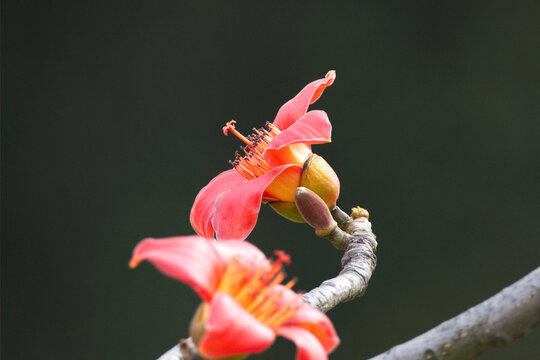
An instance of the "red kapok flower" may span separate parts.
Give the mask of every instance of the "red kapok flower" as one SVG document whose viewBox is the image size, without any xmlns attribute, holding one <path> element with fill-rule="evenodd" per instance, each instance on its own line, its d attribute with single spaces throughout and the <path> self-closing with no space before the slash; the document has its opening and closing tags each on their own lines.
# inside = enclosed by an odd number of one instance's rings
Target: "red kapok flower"
<svg viewBox="0 0 540 360">
<path fill-rule="evenodd" d="M 269 204 L 280 214 L 294 221 L 304 221 L 294 205 L 294 193 L 297 187 L 302 186 L 309 188 L 320 196 L 330 208 L 334 206 L 339 194 L 339 178 L 324 159 L 312 153 L 310 145 L 331 142 L 331 126 L 326 112 L 318 110 L 307 111 L 308 106 L 316 101 L 327 87 L 331 85 L 335 78 L 335 72 L 330 70 L 324 79 L 317 80 L 309 84 L 294 97 L 280 108 L 273 123 L 267 123 L 265 128 L 253 129 L 254 133 L 246 137 L 239 133 L 235 127 L 235 121 L 230 121 L 223 129 L 225 134 L 231 132 L 247 144 L 242 150 L 244 154 L 236 153 L 235 161 L 231 161 L 234 168 L 223 172 L 210 181 L 198 194 L 191 211 L 191 223 L 196 232 L 206 238 L 214 238 L 214 231 L 218 240 L 245 239 L 254 228 L 262 201 Z"/>
<path fill-rule="evenodd" d="M 273 262 L 267 260 L 263 253 L 250 243 L 237 241 L 225 242 L 218 242 L 201 238 L 197 236 L 187 236 L 162 239 L 146 239 L 139 243 L 134 250 L 129 266 L 134 267 L 144 260 L 148 260 L 164 274 L 188 285 L 204 300 L 195 314 L 190 327 L 191 335 L 203 357 L 209 359 L 217 359 L 238 355 L 262 352 L 270 346 L 278 334 L 295 342 L 298 350 L 296 360 L 327 359 L 327 355 L 340 343 L 331 321 L 324 314 L 303 301 L 300 296 L 291 290 L 294 280 L 282 285 L 285 276 L 281 265 L 290 261 L 285 253 L 276 250 L 277 260 Z"/>
</svg>

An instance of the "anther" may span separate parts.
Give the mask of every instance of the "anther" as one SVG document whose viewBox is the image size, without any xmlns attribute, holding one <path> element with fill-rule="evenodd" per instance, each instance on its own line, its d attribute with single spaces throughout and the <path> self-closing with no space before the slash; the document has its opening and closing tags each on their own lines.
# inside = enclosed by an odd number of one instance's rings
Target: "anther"
<svg viewBox="0 0 540 360">
<path fill-rule="evenodd" d="M 227 136 L 229 131 L 230 131 L 241 140 L 251 147 L 252 145 L 251 141 L 236 130 L 234 124 L 237 122 L 234 120 L 232 120 L 228 122 L 227 121 L 226 126 L 225 125 L 222 129 L 225 136 L 226 135 Z"/>
<path fill-rule="evenodd" d="M 271 168 L 266 162 L 262 155 L 264 150 L 276 135 L 280 133 L 280 130 L 267 121 L 266 128 L 253 129 L 253 133 L 246 137 L 239 133 L 235 128 L 236 120 L 230 120 L 223 128 L 223 132 L 226 136 L 230 131 L 248 145 L 240 147 L 241 151 L 235 151 L 235 160 L 231 163 L 236 170 L 243 176 L 249 180 L 254 179 L 262 175 L 271 170 Z"/>
</svg>

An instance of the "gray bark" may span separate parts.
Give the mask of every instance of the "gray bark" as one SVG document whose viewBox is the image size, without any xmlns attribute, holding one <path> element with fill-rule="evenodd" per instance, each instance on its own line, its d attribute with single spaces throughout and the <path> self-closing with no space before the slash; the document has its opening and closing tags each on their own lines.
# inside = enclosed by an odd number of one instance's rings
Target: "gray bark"
<svg viewBox="0 0 540 360">
<path fill-rule="evenodd" d="M 302 299 L 316 308 L 324 312 L 328 311 L 340 303 L 352 300 L 364 294 L 373 271 L 376 265 L 376 260 L 375 251 L 377 247 L 375 236 L 371 230 L 371 224 L 366 217 L 360 217 L 353 219 L 336 207 L 332 212 L 333 217 L 338 223 L 339 227 L 331 235 L 326 236 L 331 243 L 335 244 L 341 242 L 345 243 L 345 248 L 342 260 L 342 269 L 337 277 L 324 281 L 321 285 L 304 294 Z"/>
<path fill-rule="evenodd" d="M 540 321 L 540 267 L 490 298 L 455 317 L 442 323 L 436 327 L 402 344 L 396 346 L 384 353 L 374 357 L 369 360 L 407 360 L 424 359 L 428 360 L 445 359 L 473 359 L 494 348 L 504 346 L 518 338 L 527 335 Z"/>
</svg>

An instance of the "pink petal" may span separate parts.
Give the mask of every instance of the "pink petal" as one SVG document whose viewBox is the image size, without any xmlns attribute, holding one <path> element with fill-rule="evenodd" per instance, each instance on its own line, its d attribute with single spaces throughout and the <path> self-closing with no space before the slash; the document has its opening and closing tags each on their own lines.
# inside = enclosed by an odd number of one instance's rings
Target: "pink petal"
<svg viewBox="0 0 540 360">
<path fill-rule="evenodd" d="M 324 111 L 314 110 L 307 113 L 296 122 L 275 137 L 266 148 L 263 154 L 264 159 L 273 167 L 280 163 L 280 149 L 288 145 L 300 143 L 311 144 L 317 144 L 326 143 L 331 141 L 331 133 L 332 127 L 327 115 Z"/>
<path fill-rule="evenodd" d="M 222 242 L 212 241 L 213 246 L 218 253 L 222 261 L 227 264 L 234 258 L 239 258 L 246 259 L 250 263 L 256 264 L 253 262 L 260 263 L 264 262 L 268 263 L 267 259 L 263 252 L 254 245 L 249 242 L 237 241 L 232 241 Z"/>
<path fill-rule="evenodd" d="M 328 360 L 327 353 L 321 345 L 317 338 L 308 331 L 302 328 L 287 326 L 281 326 L 273 330 L 275 330 L 279 336 L 280 335 L 292 341 L 296 344 L 297 348 L 296 360 Z"/>
<path fill-rule="evenodd" d="M 188 285 L 205 301 L 211 300 L 227 265 L 234 257 L 242 257 L 252 261 L 266 261 L 263 253 L 252 244 L 245 242 L 234 242 L 218 243 L 213 240 L 208 240 L 195 235 L 191 236 L 177 237 L 159 239 L 146 239 L 140 242 L 134 250 L 130 265 L 134 267 L 143 260 L 147 260 L 164 274 Z"/>
<path fill-rule="evenodd" d="M 317 338 L 327 353 L 331 352 L 339 345 L 340 341 L 333 325 L 329 318 L 324 314 L 307 303 L 304 303 L 297 313 L 287 321 L 287 323 L 304 329 L 308 331 Z"/>
<path fill-rule="evenodd" d="M 327 353 L 331 352 L 339 345 L 340 341 L 330 319 L 322 312 L 316 309 L 306 302 L 302 302 L 301 306 L 295 314 L 288 320 L 284 326 L 288 326 L 299 327 L 310 332 L 320 343 Z M 297 296 L 295 292 L 291 290 L 285 290 L 277 301 L 281 304 L 289 304 Z"/>
<path fill-rule="evenodd" d="M 206 238 L 213 238 L 214 234 L 214 229 L 212 225 L 212 219 L 215 213 L 215 203 L 219 195 L 248 181 L 235 170 L 231 169 L 223 172 L 210 181 L 210 183 L 201 190 L 197 196 L 192 207 L 190 217 L 190 222 L 197 233 Z"/>
<path fill-rule="evenodd" d="M 206 326 L 206 332 L 199 345 L 199 349 L 202 355 L 206 358 L 222 358 L 234 355 L 256 353 L 263 351 L 269 347 L 275 339 L 275 335 L 271 328 L 261 323 L 243 308 L 229 295 L 225 293 L 217 292 L 210 304 L 210 312 Z"/>
<path fill-rule="evenodd" d="M 281 130 L 283 130 L 287 128 L 295 122 L 306 113 L 308 106 L 316 101 L 322 94 L 326 87 L 332 84 L 336 76 L 335 71 L 329 71 L 324 79 L 320 79 L 312 82 L 306 86 L 297 95 L 282 106 L 279 110 L 273 123 L 276 126 Z"/>
<path fill-rule="evenodd" d="M 245 239 L 255 226 L 260 208 L 263 194 L 265 190 L 272 182 L 275 178 L 289 168 L 298 165 L 285 165 L 277 167 L 257 178 L 238 185 L 230 190 L 219 195 L 215 205 L 216 208 L 212 218 L 212 226 L 216 233 L 217 240 L 232 240 Z"/>
<path fill-rule="evenodd" d="M 136 266 L 140 261 L 146 260 L 150 262 L 160 271 L 164 274 L 188 285 L 205 301 L 211 299 L 220 279 L 220 274 L 225 270 L 225 263 L 220 257 L 210 240 L 206 240 L 195 235 L 193 236 L 177 237 L 162 239 L 146 239 L 142 241 L 135 247 L 130 265 L 132 267 Z"/>
</svg>

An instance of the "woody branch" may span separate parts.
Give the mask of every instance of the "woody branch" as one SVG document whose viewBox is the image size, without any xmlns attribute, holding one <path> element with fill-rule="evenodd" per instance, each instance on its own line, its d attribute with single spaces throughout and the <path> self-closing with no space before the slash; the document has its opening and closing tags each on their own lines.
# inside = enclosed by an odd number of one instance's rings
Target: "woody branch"
<svg viewBox="0 0 540 360">
<path fill-rule="evenodd" d="M 540 321 L 540 267 L 488 299 L 453 318 L 442 323 L 436 327 L 402 344 L 396 346 L 384 353 L 374 357 L 369 360 L 440 359 L 474 359 L 489 350 L 507 345 L 518 338 L 527 335 Z"/>
</svg>

